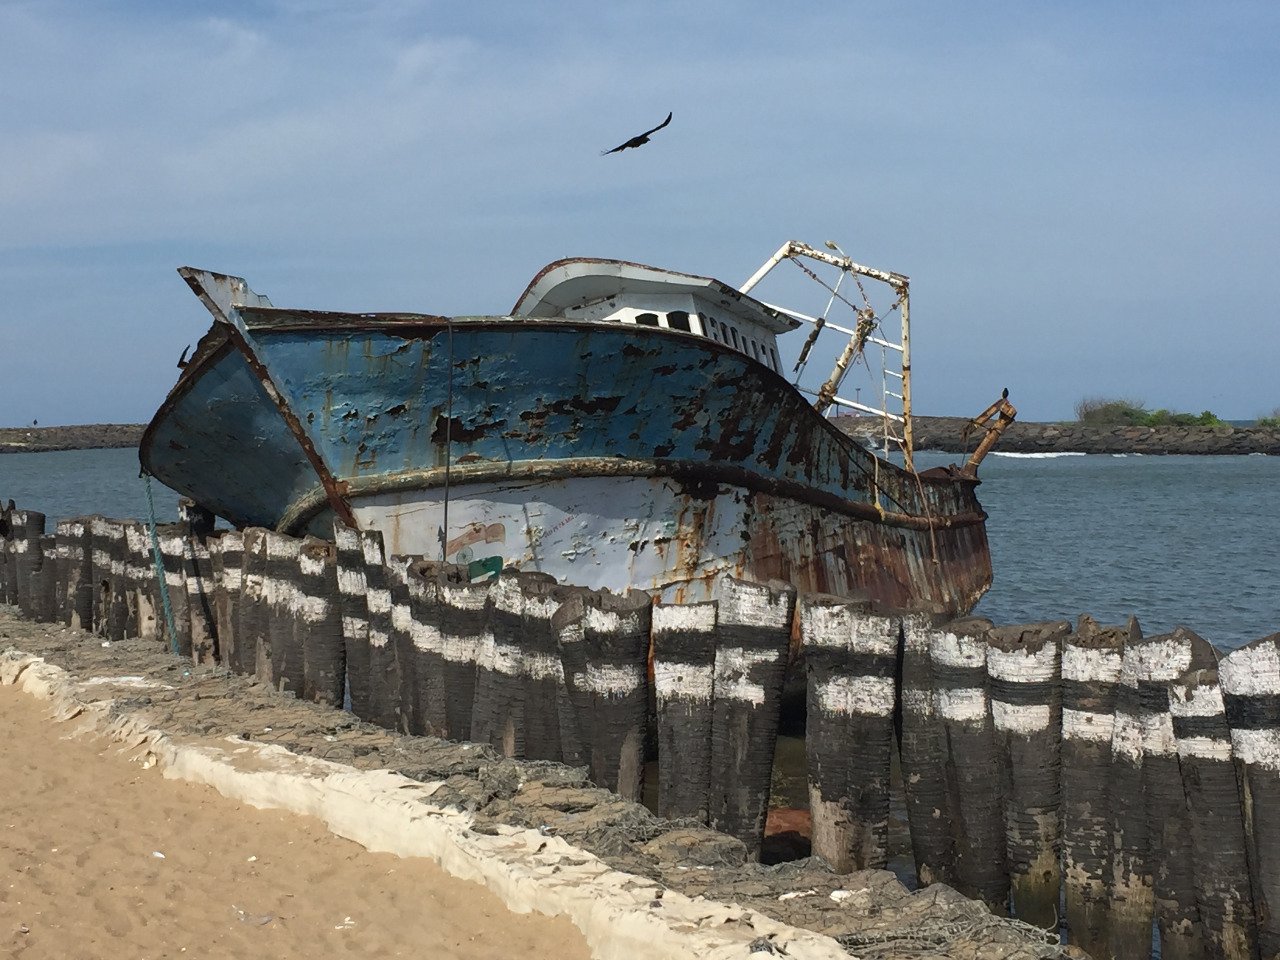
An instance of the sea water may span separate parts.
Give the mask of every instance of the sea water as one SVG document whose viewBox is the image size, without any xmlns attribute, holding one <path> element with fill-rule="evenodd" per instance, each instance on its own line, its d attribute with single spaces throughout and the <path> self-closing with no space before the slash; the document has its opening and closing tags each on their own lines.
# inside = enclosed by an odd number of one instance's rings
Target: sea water
<svg viewBox="0 0 1280 960">
<path fill-rule="evenodd" d="M 1119 623 L 1134 613 L 1147 635 L 1185 625 L 1221 647 L 1232 647 L 1280 630 L 1280 458 L 1257 456 L 1236 457 L 1048 455 L 1018 456 L 994 454 L 982 464 L 979 497 L 986 511 L 996 582 L 974 612 L 1003 624 L 1091 615 L 1106 623 Z M 148 504 L 135 450 L 119 449 L 0 455 L 0 499 L 46 512 L 51 520 L 94 513 L 117 518 L 147 518 Z M 153 481 L 156 514 L 159 522 L 176 520 L 177 495 Z M 925 452 L 916 457 L 920 469 L 960 460 L 955 455 Z"/>
</svg>

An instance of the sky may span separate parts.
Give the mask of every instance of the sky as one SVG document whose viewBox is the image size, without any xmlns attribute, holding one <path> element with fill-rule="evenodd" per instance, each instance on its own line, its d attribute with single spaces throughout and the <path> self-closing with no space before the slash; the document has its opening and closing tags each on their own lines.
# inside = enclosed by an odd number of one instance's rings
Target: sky
<svg viewBox="0 0 1280 960">
<path fill-rule="evenodd" d="M 0 1 L 0 425 L 147 421 L 175 381 L 179 354 L 206 330 L 210 318 L 174 271 L 184 263 L 243 276 L 280 306 L 502 315 L 544 263 L 566 256 L 617 257 L 741 284 L 784 240 L 835 241 L 857 261 L 910 275 L 916 412 L 972 416 L 1007 387 L 1024 420 L 1069 419 L 1082 397 L 1121 397 L 1164 408 L 1251 419 L 1280 407 L 1280 343 L 1273 275 L 1280 221 L 1280 4 L 1257 2 L 795 4 L 657 1 L 644 4 L 275 0 L 227 3 Z M 814 314 L 824 306 L 790 272 L 757 292 Z M 600 152 L 657 123 L 671 110 L 674 122 L 642 148 L 604 157 Z"/>
</svg>

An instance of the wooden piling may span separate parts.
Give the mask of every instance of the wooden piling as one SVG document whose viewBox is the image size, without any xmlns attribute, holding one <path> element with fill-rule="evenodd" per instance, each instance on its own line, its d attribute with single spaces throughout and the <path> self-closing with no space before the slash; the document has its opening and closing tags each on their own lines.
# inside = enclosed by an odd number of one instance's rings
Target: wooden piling
<svg viewBox="0 0 1280 960">
<path fill-rule="evenodd" d="M 1183 958 L 1199 954 L 1195 928 L 1199 921 L 1190 869 L 1190 841 L 1168 700 L 1170 683 L 1192 666 L 1198 649 L 1187 630 L 1144 639 L 1137 633 L 1126 640 L 1117 695 L 1111 771 L 1111 832 L 1112 836 L 1110 949 L 1115 957 L 1146 957 L 1151 953 L 1153 920 L 1160 926 L 1162 956 Z"/>
<path fill-rule="evenodd" d="M 364 566 L 365 592 L 369 628 L 368 661 L 369 695 L 368 714 L 362 718 L 389 729 L 399 729 L 399 703 L 400 681 L 392 638 L 392 607 L 390 590 L 385 566 L 386 560 L 382 535 L 376 529 L 359 532 Z"/>
<path fill-rule="evenodd" d="M 523 621 L 522 644 L 526 658 L 523 701 L 525 722 L 524 743 L 526 759 L 565 762 L 566 756 L 562 746 L 562 732 L 571 727 L 572 708 L 569 704 L 557 635 L 551 621 L 565 592 L 550 575 L 524 571 L 516 576 L 523 596 Z M 578 740 L 571 748 L 580 756 L 583 750 Z"/>
<path fill-rule="evenodd" d="M 658 751 L 658 815 L 671 819 L 687 818 L 707 823 L 709 808 L 717 606 L 715 601 L 692 604 L 656 604 L 652 611 L 652 641 Z"/>
<path fill-rule="evenodd" d="M 186 659 L 192 656 L 191 636 L 191 623 L 186 582 L 186 527 L 179 524 L 165 524 L 157 527 L 157 534 L 162 556 L 165 582 L 178 654 Z M 164 635 L 166 646 L 172 642 L 167 626 Z"/>
<path fill-rule="evenodd" d="M 475 700 L 479 652 L 488 641 L 491 606 L 490 589 L 487 583 L 457 582 L 446 577 L 439 584 L 441 607 L 441 640 L 440 655 L 443 662 L 446 735 L 449 739 L 470 740 Z"/>
<path fill-rule="evenodd" d="M 148 640 L 155 640 L 158 635 L 156 612 L 152 599 L 154 595 L 154 567 L 152 563 L 148 533 L 145 524 L 134 520 L 125 524 L 125 582 L 127 590 L 129 615 L 126 628 L 129 635 Z"/>
<path fill-rule="evenodd" d="M 762 843 L 778 729 L 782 690 L 796 599 L 794 588 L 777 580 L 763 585 L 725 576 L 717 585 L 716 597 L 718 601 L 711 762 L 710 825 L 743 841 L 751 859 L 758 859 Z"/>
<path fill-rule="evenodd" d="M 986 634 L 992 622 L 974 617 L 954 621 L 933 632 L 930 651 L 934 681 L 935 702 L 946 736 L 949 808 L 957 812 L 952 826 L 956 855 L 956 888 L 967 896 L 983 900 L 994 913 L 1007 916 L 1010 885 L 1006 847 L 1003 802 L 986 674 Z"/>
<path fill-rule="evenodd" d="M 92 617 L 91 560 L 89 550 L 88 527 L 83 519 L 77 518 L 60 522 L 56 529 L 59 553 L 62 563 L 61 577 L 65 581 L 62 588 L 63 600 L 61 623 L 76 629 L 89 629 Z"/>
<path fill-rule="evenodd" d="M 297 588 L 299 540 L 269 529 L 264 535 L 265 555 L 263 586 L 264 626 L 258 637 L 255 673 L 258 677 L 278 689 L 301 695 L 301 653 L 297 648 L 294 626 Z"/>
<path fill-rule="evenodd" d="M 1197 900 L 1203 931 L 1204 954 L 1210 960 L 1255 960 L 1258 956 L 1257 922 L 1254 913 L 1245 831 L 1245 813 L 1232 755 L 1231 738 L 1217 669 L 1195 669 L 1184 674 L 1170 688 L 1170 704 L 1182 780 L 1189 818 Z"/>
<path fill-rule="evenodd" d="M 436 562 L 420 560 L 409 565 L 406 575 L 408 583 L 411 645 L 410 660 L 412 718 L 418 733 L 443 738 L 449 737 L 449 690 L 443 651 L 444 644 L 443 627 L 445 620 L 441 592 L 442 566 Z"/>
<path fill-rule="evenodd" d="M 129 587 L 126 574 L 127 544 L 124 525 L 120 520 L 111 519 L 104 521 L 105 548 L 107 560 L 102 577 L 105 626 L 104 635 L 111 641 L 123 640 L 128 633 L 130 605 L 128 597 Z"/>
<path fill-rule="evenodd" d="M 305 699 L 341 709 L 343 705 L 345 678 L 345 650 L 341 612 L 338 598 L 335 547 L 326 541 L 309 536 L 302 541 L 299 555 L 300 587 L 305 604 L 305 615 L 297 620 L 301 636 L 299 644 L 303 659 L 302 695 Z"/>
<path fill-rule="evenodd" d="M 888 858 L 889 785 L 896 693 L 897 657 L 901 639 L 901 619 L 871 614 L 866 603 L 817 594 L 804 596 L 800 603 L 800 630 L 807 668 L 807 713 L 806 744 L 813 855 L 823 858 L 838 873 L 884 868 Z"/>
<path fill-rule="evenodd" d="M 1156 920 L 1160 936 L 1161 960 L 1201 960 L 1204 956 L 1204 929 L 1198 905 L 1192 827 L 1182 777 L 1170 701 L 1172 684 L 1189 671 L 1215 667 L 1218 660 L 1209 642 L 1181 626 L 1165 637 L 1161 647 L 1148 643 L 1143 659 L 1146 665 L 1139 686 L 1139 699 L 1142 707 L 1143 795 L 1147 805 L 1149 847 L 1152 870 Z"/>
<path fill-rule="evenodd" d="M 44 513 L 23 509 L 12 514 L 15 530 L 13 541 L 15 580 L 14 601 L 23 615 L 29 618 L 32 614 L 32 577 L 42 560 L 40 541 L 45 532 L 46 517 Z"/>
<path fill-rule="evenodd" d="M 229 581 L 233 576 L 236 581 L 234 593 L 239 593 L 239 566 L 243 540 L 238 531 L 227 531 L 208 539 L 212 572 L 213 592 L 212 607 L 219 663 L 227 669 L 235 671 L 233 664 L 235 653 L 233 591 L 229 590 Z M 227 555 L 229 551 L 233 554 L 229 562 Z"/>
<path fill-rule="evenodd" d="M 369 629 L 362 541 L 358 532 L 335 519 L 333 527 L 335 540 L 339 606 L 341 611 L 348 694 L 352 711 L 357 717 L 366 718 L 370 715 Z"/>
<path fill-rule="evenodd" d="M 1063 855 L 1066 913 L 1069 941 L 1097 959 L 1110 957 L 1110 871 L 1111 857 L 1110 779 L 1116 700 L 1125 642 L 1131 636 L 1141 636 L 1136 620 L 1131 619 L 1126 627 L 1103 627 L 1090 617 L 1081 616 L 1075 632 L 1064 640 L 1062 667 L 1063 733 L 1061 760 Z"/>
<path fill-rule="evenodd" d="M 46 535 L 39 538 L 38 545 L 39 560 L 33 568 L 32 581 L 32 607 L 33 619 L 42 622 L 49 622 L 54 619 L 57 573 L 56 535 Z"/>
<path fill-rule="evenodd" d="M 14 553 L 15 519 L 13 515 L 16 511 L 11 511 L 4 504 L 0 502 L 0 602 L 7 605 L 13 602 L 11 598 L 16 590 L 16 571 L 14 565 Z"/>
<path fill-rule="evenodd" d="M 184 556 L 188 614 L 191 624 L 192 660 L 197 664 L 212 664 L 217 662 L 216 629 L 212 559 L 206 544 L 198 537 L 188 536 Z"/>
<path fill-rule="evenodd" d="M 592 781 L 628 800 L 640 801 L 647 719 L 647 661 L 651 623 L 651 600 L 647 594 L 634 590 L 621 595 L 606 591 L 573 590 L 551 621 L 557 632 L 566 688 Z"/>
<path fill-rule="evenodd" d="M 390 642 L 386 651 L 389 661 L 394 665 L 387 675 L 387 683 L 397 685 L 394 695 L 395 729 L 407 733 L 417 734 L 422 732 L 422 723 L 416 716 L 414 627 L 410 593 L 409 570 L 416 558 L 394 555 L 388 558 L 384 568 L 391 606 L 390 625 Z"/>
<path fill-rule="evenodd" d="M 937 711 L 930 647 L 938 616 L 920 611 L 904 616 L 898 719 L 899 753 L 912 848 L 918 882 L 922 887 L 940 882 L 953 886 L 957 883 L 955 850 L 950 825 L 957 813 L 949 808 L 945 729 Z"/>
<path fill-rule="evenodd" d="M 1110 948 L 1116 960 L 1143 960 L 1151 954 L 1155 902 L 1147 807 L 1143 797 L 1143 770 L 1142 727 L 1144 715 L 1141 705 L 1140 679 L 1145 673 L 1145 649 L 1150 643 L 1139 633 L 1126 640 L 1118 686 L 1112 739 L 1110 825 L 1112 840 L 1110 868 Z M 1161 644 L 1164 638 L 1156 637 L 1154 643 Z"/>
<path fill-rule="evenodd" d="M 1280 957 L 1280 709 L 1280 632 L 1262 638 L 1228 654 L 1218 665 L 1219 675 L 1238 778 L 1242 789 L 1247 858 L 1258 931 L 1259 953 L 1264 960 Z"/>
<path fill-rule="evenodd" d="M 259 676 L 260 650 L 264 644 L 263 636 L 268 626 L 267 603 L 264 593 L 267 568 L 266 538 L 269 531 L 263 528 L 250 527 L 243 529 L 242 582 L 238 615 L 235 629 L 236 643 L 242 673 Z"/>
<path fill-rule="evenodd" d="M 987 633 L 987 667 L 993 727 L 1001 768 L 1011 892 L 1014 914 L 1018 919 L 1055 932 L 1058 926 L 1061 869 L 1059 864 L 1061 701 L 1061 647 L 1071 628 L 1067 620 L 990 629 Z"/>
<path fill-rule="evenodd" d="M 490 587 L 492 602 L 489 625 L 477 654 L 477 673 L 471 727 L 473 741 L 490 745 L 505 757 L 524 759 L 526 753 L 525 738 L 525 679 L 529 666 L 523 644 L 525 596 L 513 571 L 501 575 Z"/>
</svg>

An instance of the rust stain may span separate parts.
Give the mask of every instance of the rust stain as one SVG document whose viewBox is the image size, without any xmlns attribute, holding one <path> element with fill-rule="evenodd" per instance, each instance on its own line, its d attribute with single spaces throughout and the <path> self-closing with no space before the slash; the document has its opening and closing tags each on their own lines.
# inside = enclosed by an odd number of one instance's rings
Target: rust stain
<svg viewBox="0 0 1280 960">
<path fill-rule="evenodd" d="M 438 414 L 429 442 L 437 445 L 449 442 L 470 443 L 480 439 L 492 431 L 499 430 L 508 423 L 505 419 L 479 424 L 467 428 L 460 417 L 447 418 Z"/>
</svg>

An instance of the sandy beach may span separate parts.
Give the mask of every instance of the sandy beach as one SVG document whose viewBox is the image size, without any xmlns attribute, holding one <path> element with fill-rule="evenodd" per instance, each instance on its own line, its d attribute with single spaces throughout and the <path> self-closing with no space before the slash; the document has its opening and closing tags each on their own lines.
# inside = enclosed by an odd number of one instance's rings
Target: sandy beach
<svg viewBox="0 0 1280 960">
<path fill-rule="evenodd" d="M 11 687 L 0 687 L 0 763 L 7 772 L 0 808 L 0 953 L 25 958 L 290 958 L 431 956 L 444 958 L 553 957 L 570 959 L 589 956 L 582 936 L 567 920 L 511 913 L 484 887 L 448 876 L 433 863 L 373 853 L 331 834 L 312 818 L 255 809 L 225 799 L 210 788 L 170 780 L 130 760 L 113 745 L 95 735 L 71 736 L 76 722 L 59 723 L 49 719 L 49 705 Z"/>
</svg>

